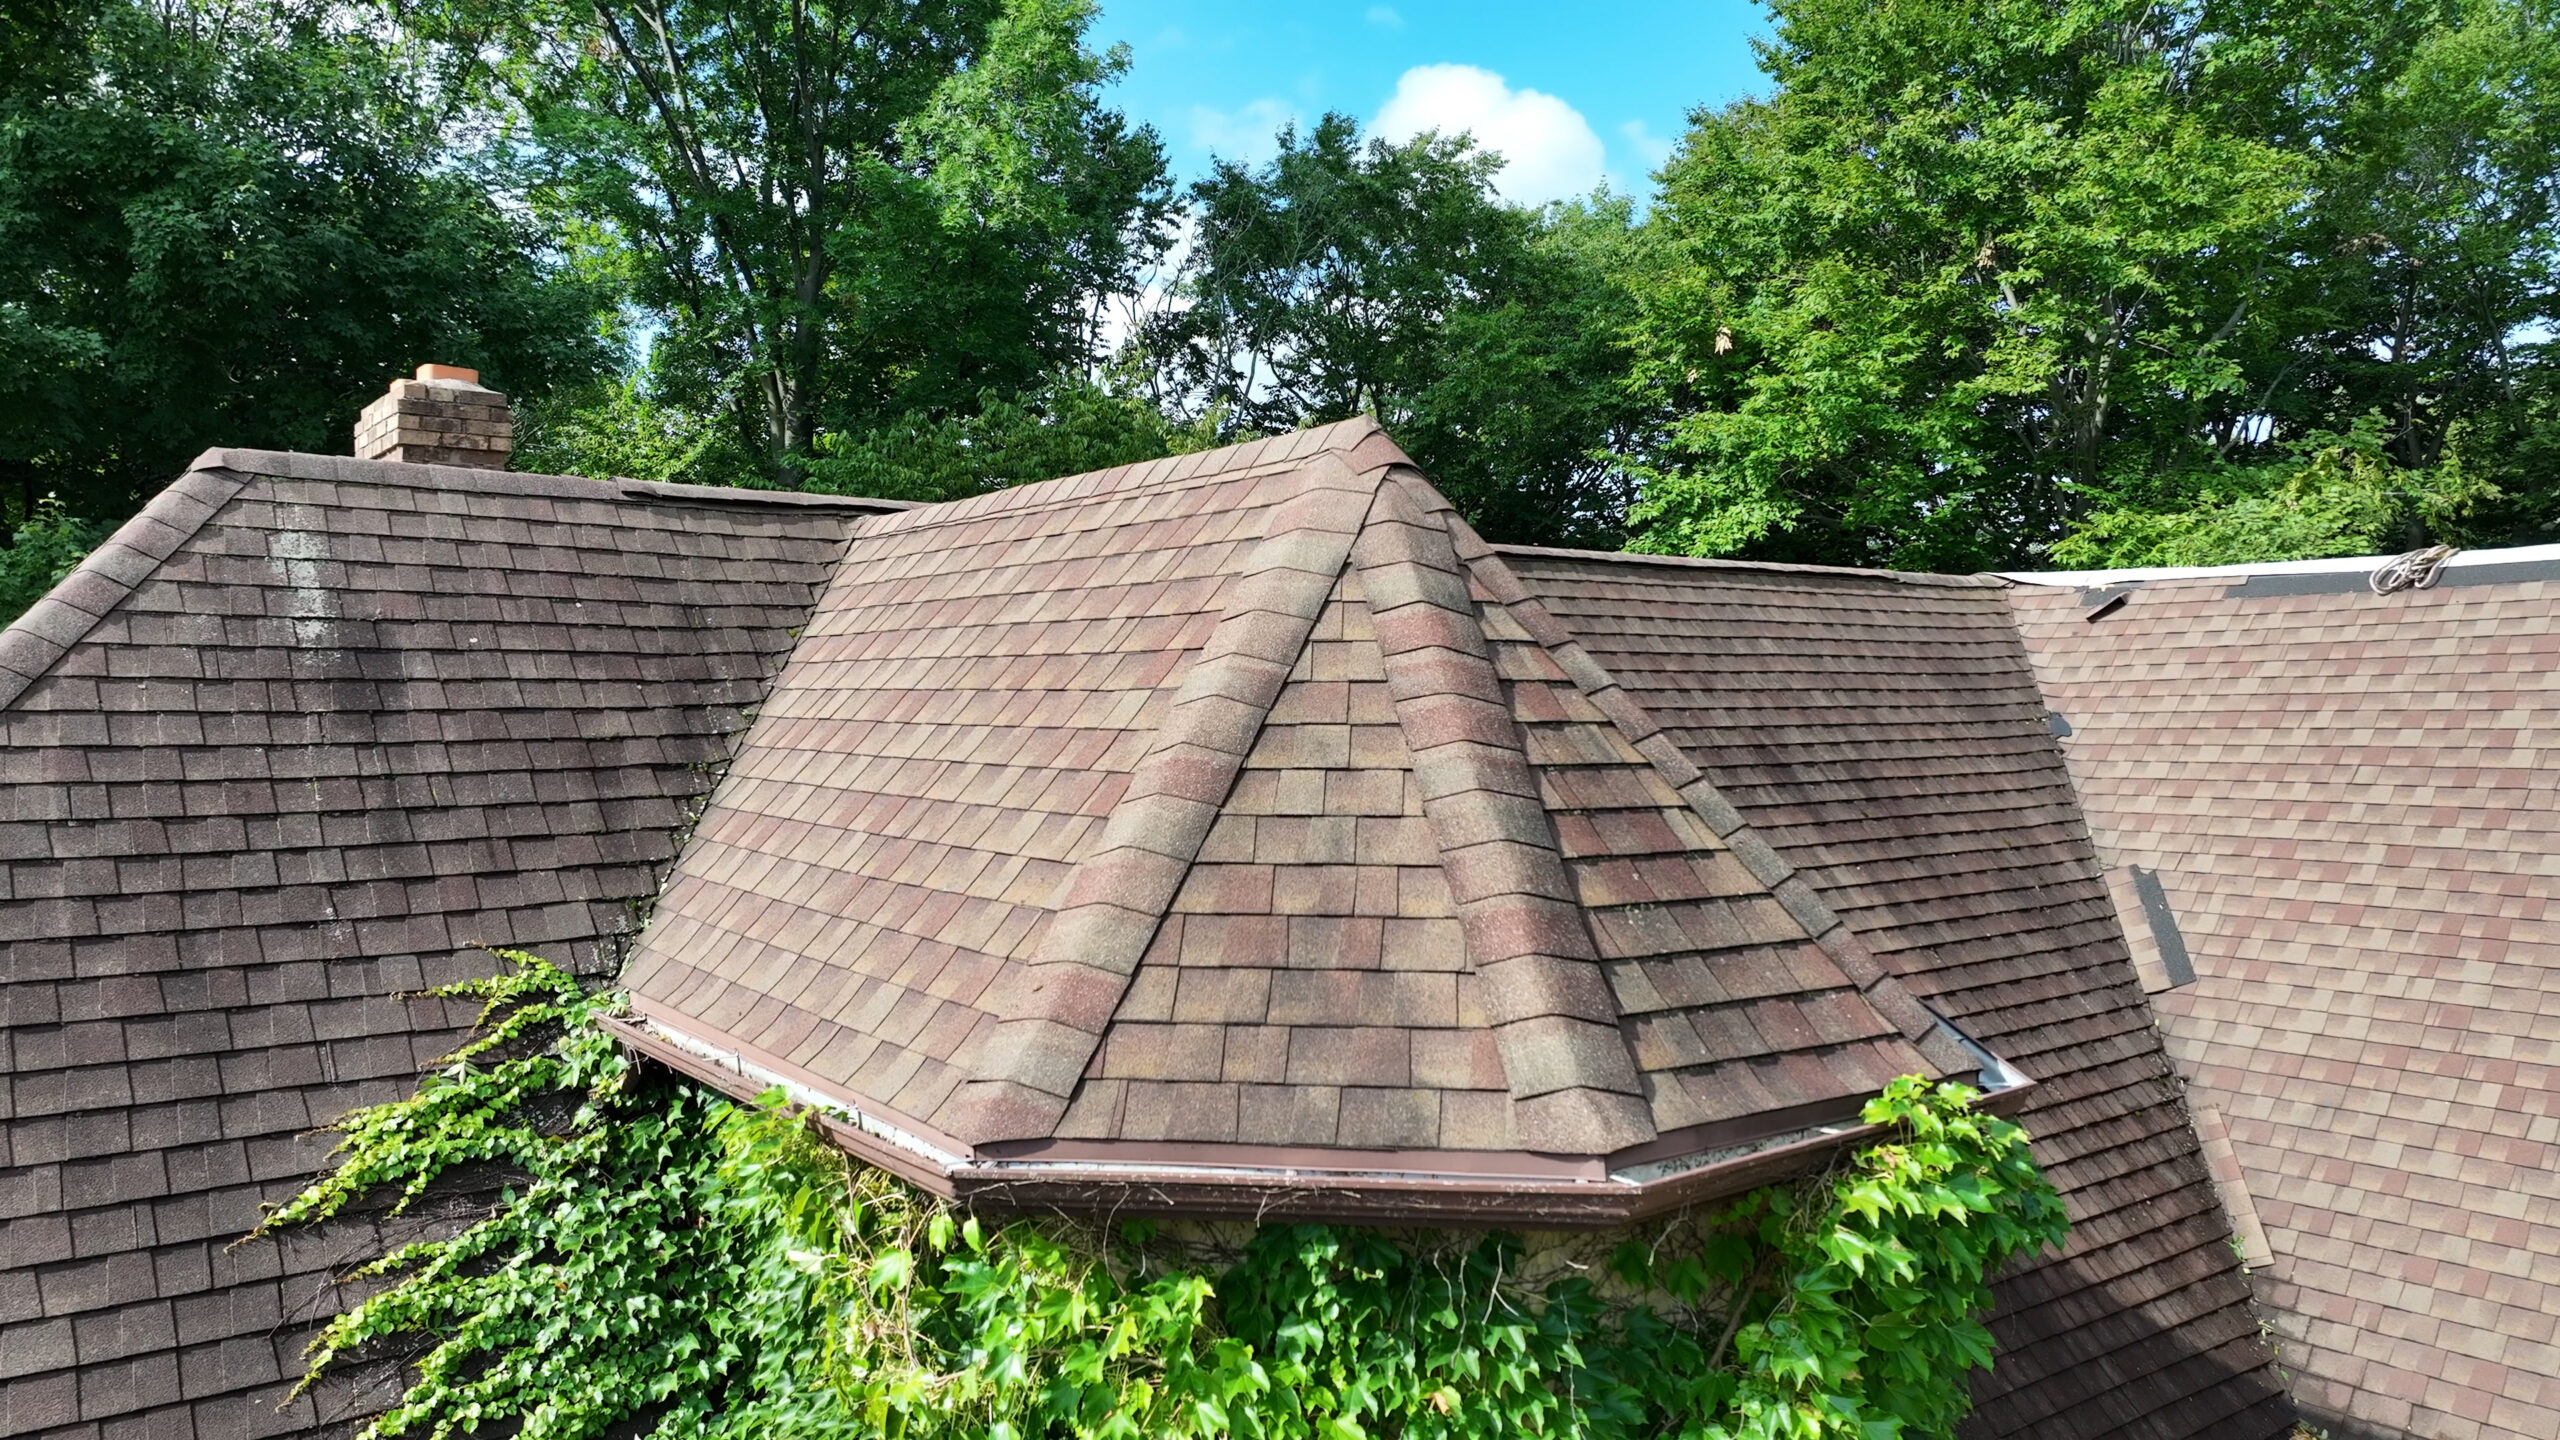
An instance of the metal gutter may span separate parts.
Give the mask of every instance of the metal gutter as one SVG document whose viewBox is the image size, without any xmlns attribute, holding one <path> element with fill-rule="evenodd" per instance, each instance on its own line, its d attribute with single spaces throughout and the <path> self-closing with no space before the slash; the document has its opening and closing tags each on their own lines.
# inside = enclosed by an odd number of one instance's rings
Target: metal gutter
<svg viewBox="0 0 2560 1440">
<path fill-rule="evenodd" d="M 599 1021 L 614 1037 L 633 1050 L 740 1101 L 751 1104 L 768 1091 L 779 1087 L 794 1104 L 817 1118 L 830 1137 L 858 1159 L 888 1171 L 936 1195 L 951 1199 L 956 1193 L 950 1177 L 964 1159 L 895 1126 L 847 1107 L 842 1101 L 735 1052 L 724 1051 L 636 1016 L 607 1016 Z"/>
<path fill-rule="evenodd" d="M 1401 1152 L 1335 1151 L 1334 1164 L 1248 1164 L 1222 1158 L 1229 1147 L 1130 1145 L 1128 1161 L 1104 1158 L 1110 1146 L 1092 1143 L 1063 1158 L 1005 1158 L 938 1142 L 894 1118 L 863 1109 L 762 1057 L 712 1044 L 637 1015 L 605 1018 L 601 1023 L 633 1050 L 745 1102 L 778 1087 L 848 1153 L 936 1195 L 999 1213 L 1087 1213 L 1200 1216 L 1367 1224 L 1604 1229 L 1731 1196 L 1818 1169 L 1840 1153 L 1883 1137 L 1884 1127 L 1846 1122 L 1823 1124 L 1684 1157 L 1650 1159 L 1581 1175 L 1420 1170 Z M 2018 1082 L 1984 1094 L 1982 1109 L 2013 1115 L 2035 1084 L 1984 1051 L 1986 1081 L 1994 1072 Z M 1560 1171 L 1580 1168 L 1567 1157 L 1537 1157 Z M 1194 1163 L 1171 1158 L 1184 1149 L 1204 1157 Z"/>
</svg>

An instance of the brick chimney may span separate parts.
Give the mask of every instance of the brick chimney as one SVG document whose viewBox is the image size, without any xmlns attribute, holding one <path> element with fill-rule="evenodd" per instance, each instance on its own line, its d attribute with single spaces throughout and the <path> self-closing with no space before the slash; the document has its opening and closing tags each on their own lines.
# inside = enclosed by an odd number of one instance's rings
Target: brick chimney
<svg viewBox="0 0 2560 1440">
<path fill-rule="evenodd" d="M 415 378 L 393 380 L 387 394 L 365 408 L 355 430 L 355 452 L 361 458 L 498 469 L 507 469 L 512 445 L 512 415 L 507 396 L 479 384 L 476 370 L 428 363 L 417 368 Z"/>
</svg>

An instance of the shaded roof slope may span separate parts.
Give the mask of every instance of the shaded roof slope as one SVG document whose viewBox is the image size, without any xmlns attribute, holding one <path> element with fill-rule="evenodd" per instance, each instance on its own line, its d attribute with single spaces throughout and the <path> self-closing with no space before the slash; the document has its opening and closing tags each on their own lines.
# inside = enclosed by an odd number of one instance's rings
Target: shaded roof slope
<svg viewBox="0 0 2560 1440">
<path fill-rule="evenodd" d="M 407 1094 L 422 1066 L 449 1049 L 470 1011 L 408 993 L 486 971 L 475 945 L 527 946 L 591 972 L 609 971 L 697 803 L 804 619 L 860 508 L 644 486 L 308 456 L 211 451 L 0 639 L 0 1316 L 0 1433 L 261 1435 L 321 1425 L 311 1398 L 278 1412 L 311 1325 L 334 1311 L 333 1274 L 365 1249 L 339 1233 L 227 1248 L 317 1170 L 330 1142 L 310 1132 L 351 1107 Z"/>
<path fill-rule="evenodd" d="M 2145 1005 L 1999 581 L 1505 549 L 1502 554 L 1547 614 L 1601 663 L 1894 975 L 1973 1037 L 2037 1079 L 2020 1116 L 2075 1222 L 2069 1249 L 2008 1277 L 1997 1287 L 2000 1363 L 1983 1381 L 1967 1435 L 2260 1436 L 2282 1431 L 2287 1413 L 2178 1091 Z"/>
<path fill-rule="evenodd" d="M 866 524 L 700 827 L 626 976 L 649 1044 L 702 1074 L 755 1071 L 855 1113 L 873 1157 L 929 1185 L 981 1197 L 1331 1214 L 1448 1213 L 1599 1222 L 1711 1182 L 1693 1170 L 1659 1193 L 1632 1170 L 1795 1137 L 1836 1145 L 1862 1102 L 1898 1073 L 1972 1074 L 1986 1062 L 1910 996 L 1742 822 L 1589 657 L 1514 613 L 1525 592 L 1370 421 L 1005 492 Z"/>
<path fill-rule="evenodd" d="M 2306 1410 L 2390 1432 L 2521 1437 L 2560 1434 L 2560 1044 L 2560 547 L 2457 555 L 2433 588 L 2375 597 L 2366 584 L 2382 557 L 2216 572 L 2098 577 L 2111 588 L 2025 583 L 2009 593 L 2047 698 L 2073 729 L 2063 748 L 2106 863 L 2144 877 L 2191 973 L 2161 977 L 2152 999 L 2181 1070 L 2227 1124 L 2241 1194 L 2252 1203 L 2271 1253 L 2263 1289 Z"/>
</svg>

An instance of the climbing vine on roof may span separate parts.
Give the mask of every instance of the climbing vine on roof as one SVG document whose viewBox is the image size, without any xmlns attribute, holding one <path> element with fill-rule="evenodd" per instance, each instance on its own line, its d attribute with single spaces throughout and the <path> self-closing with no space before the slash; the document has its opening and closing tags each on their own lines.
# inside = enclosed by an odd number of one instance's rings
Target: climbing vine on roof
<svg viewBox="0 0 2560 1440">
<path fill-rule="evenodd" d="M 452 1223 L 366 1267 L 378 1289 L 329 1324 L 310 1348 L 315 1378 L 356 1361 L 399 1360 L 409 1384 L 367 1434 L 441 1439 L 491 1427 L 539 1440 L 603 1436 L 882 1436 L 890 1440 L 1208 1437 L 1266 1440 L 1523 1436 L 1705 1440 L 1909 1440 L 1949 1435 L 1968 1407 L 1966 1372 L 1992 1363 L 1986 1279 L 2011 1257 L 2062 1241 L 2065 1215 L 2016 1126 L 1974 1110 L 1964 1087 L 1899 1080 L 1866 1110 L 1888 1135 L 1823 1175 L 1576 1249 L 1505 1237 L 1278 1223 L 1240 1232 L 977 1218 L 831 1150 L 775 1096 L 741 1106 L 627 1058 L 593 1021 L 616 1004 L 535 957 L 510 954 L 507 973 L 440 992 L 483 1001 L 480 1031 L 406 1099 L 350 1116 L 337 1169 L 268 1217 L 264 1232 L 370 1211 L 464 1207 Z"/>
</svg>

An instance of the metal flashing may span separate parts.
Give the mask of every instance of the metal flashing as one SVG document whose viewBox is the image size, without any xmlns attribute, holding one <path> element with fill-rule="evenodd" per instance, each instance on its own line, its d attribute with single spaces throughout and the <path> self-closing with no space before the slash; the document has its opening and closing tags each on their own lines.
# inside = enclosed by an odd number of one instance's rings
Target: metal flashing
<svg viewBox="0 0 2560 1440">
<path fill-rule="evenodd" d="M 939 1196 L 998 1212 L 1061 1212 L 1242 1217 L 1350 1223 L 1605 1229 L 1719 1199 L 1815 1170 L 1839 1152 L 1884 1137 L 1887 1128 L 1850 1119 L 1806 1124 L 1684 1155 L 1607 1166 L 1525 1155 L 1519 1173 L 1418 1168 L 1417 1162 L 1441 1165 L 1448 1157 L 1391 1151 L 1334 1151 L 1327 1165 L 1313 1149 L 1281 1153 L 1273 1147 L 1087 1144 L 1055 1158 L 950 1151 L 801 1078 L 787 1065 L 689 1036 L 636 1014 L 601 1022 L 631 1049 L 747 1103 L 777 1088 L 844 1150 Z M 1985 1067 L 2017 1082 L 1984 1094 L 1984 1110 L 2014 1115 L 2034 1086 L 1984 1051 Z"/>
<path fill-rule="evenodd" d="M 2241 583 L 2230 586 L 2223 593 L 2224 598 L 2371 593 L 2369 583 L 2370 571 L 2251 576 Z M 2560 580 L 2560 558 L 2471 565 L 2446 564 L 2430 589 Z"/>
</svg>

